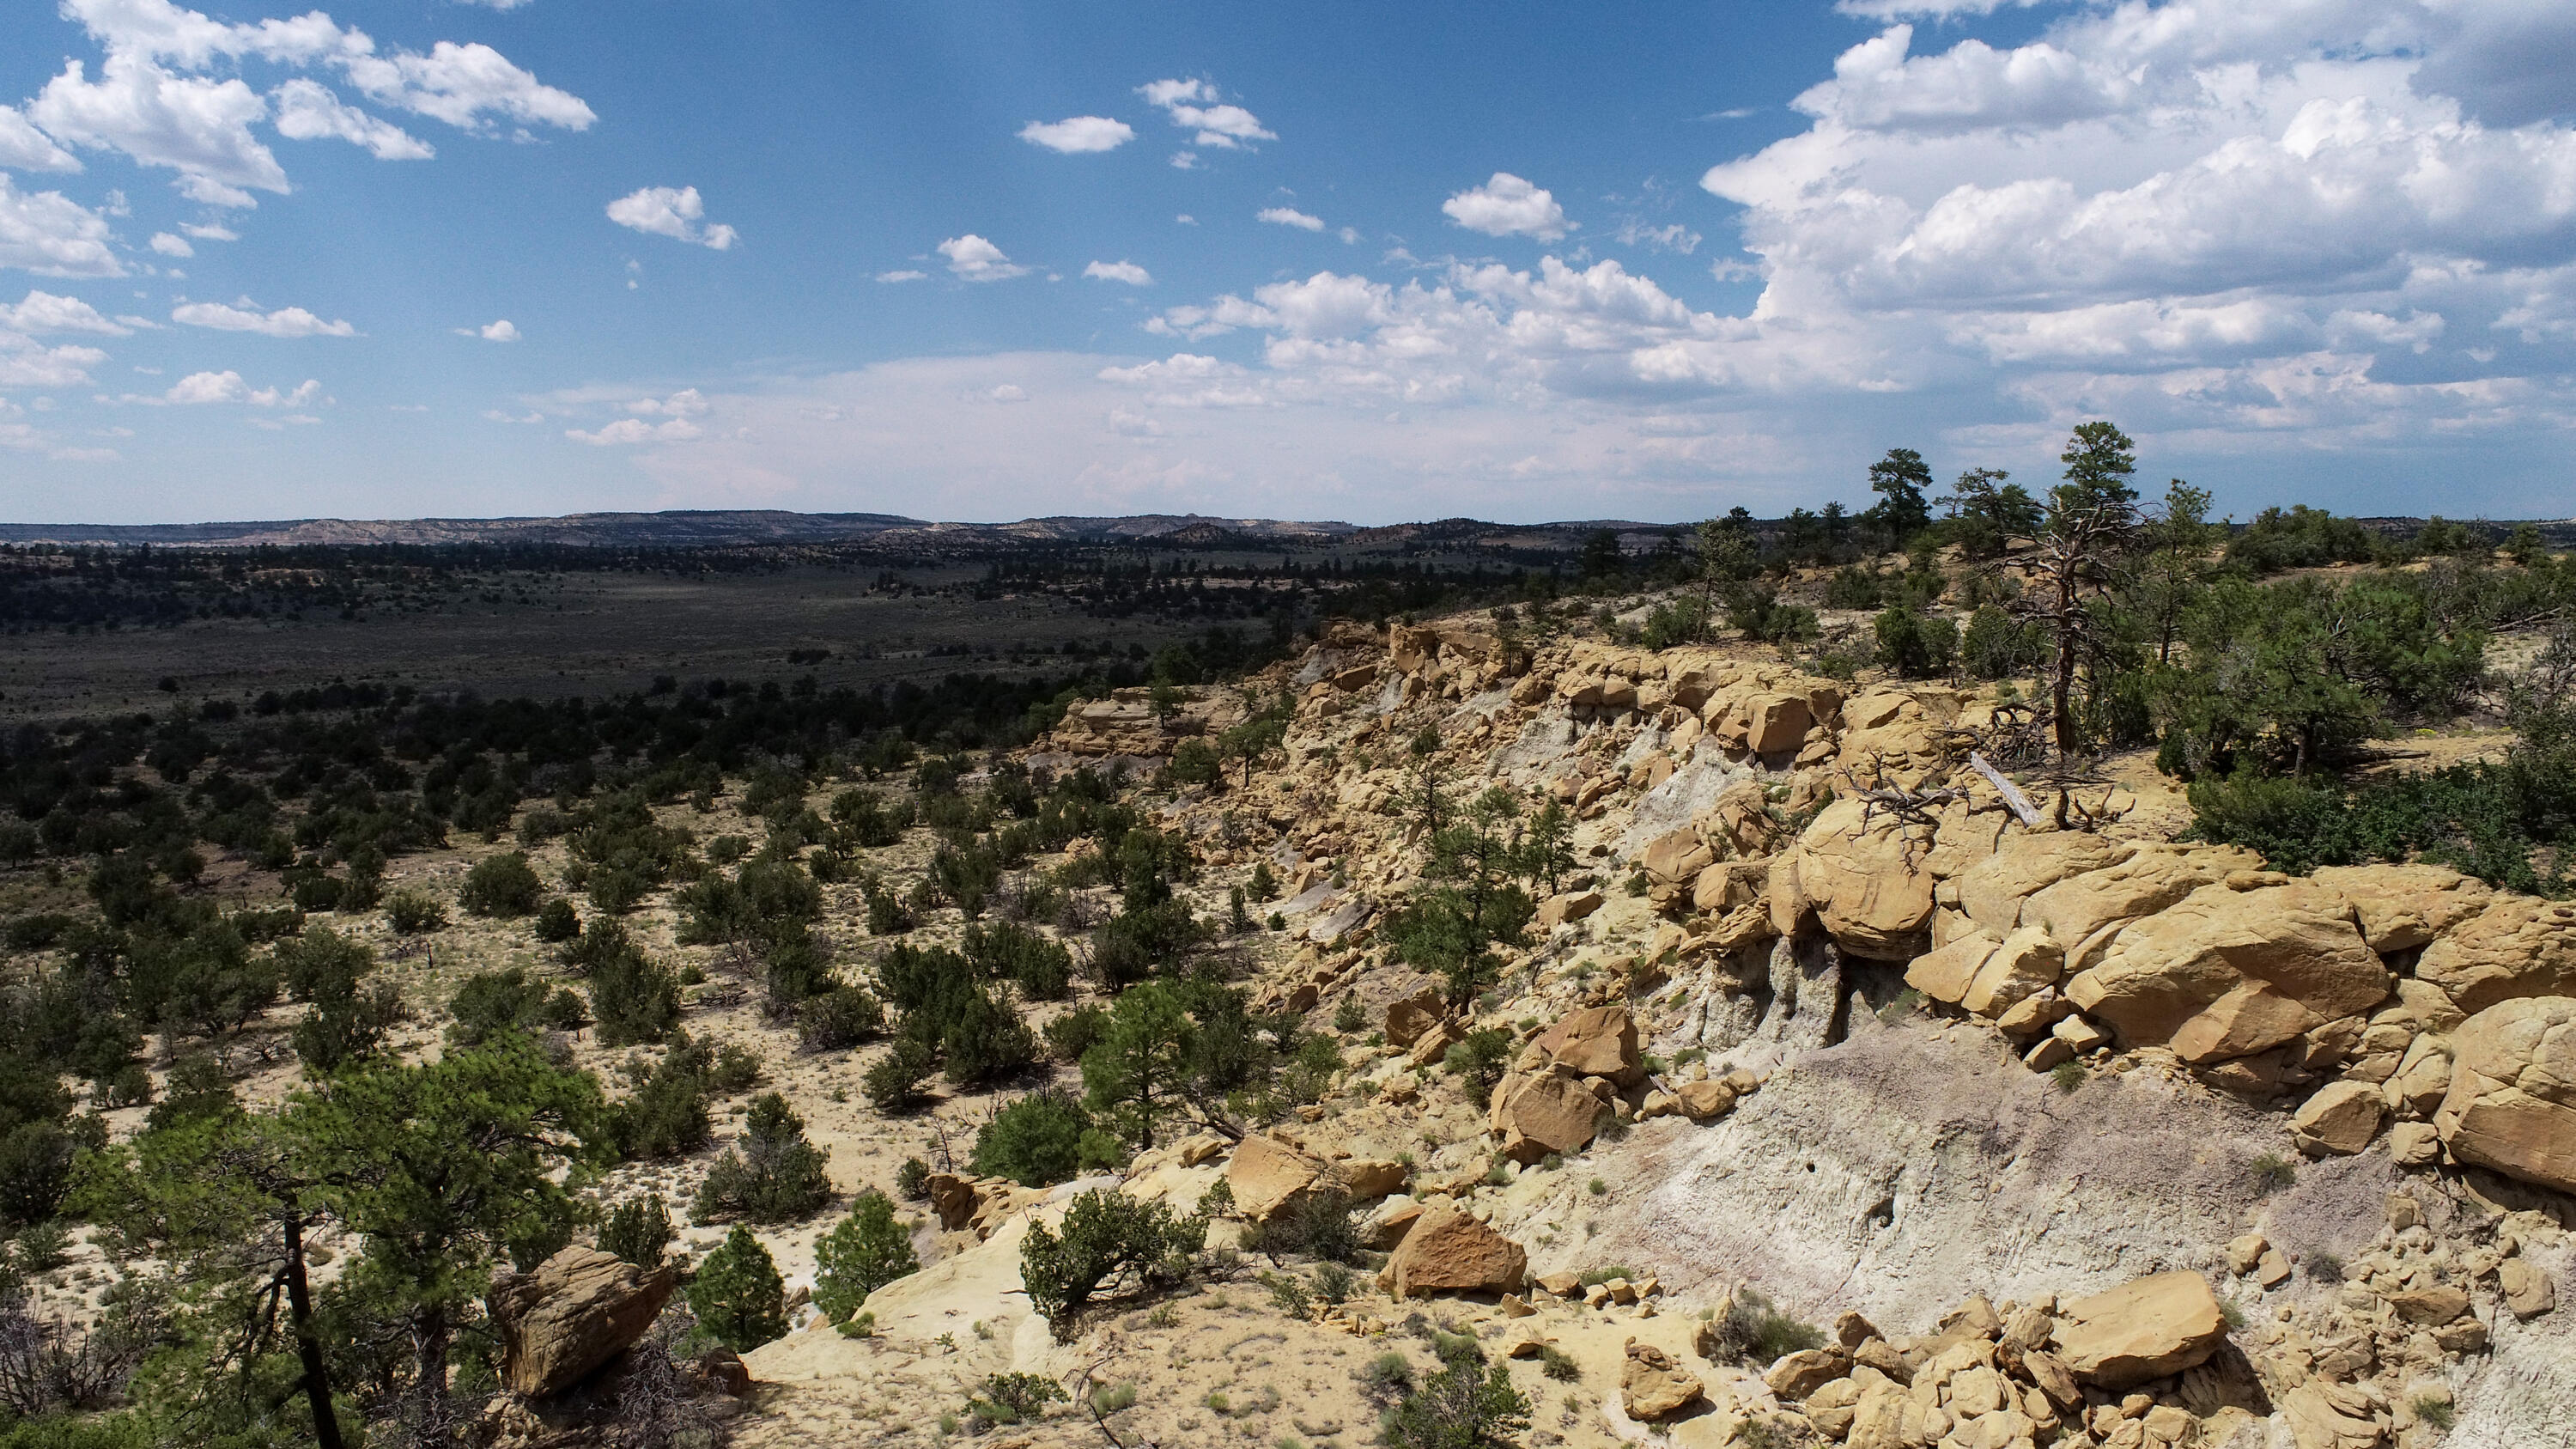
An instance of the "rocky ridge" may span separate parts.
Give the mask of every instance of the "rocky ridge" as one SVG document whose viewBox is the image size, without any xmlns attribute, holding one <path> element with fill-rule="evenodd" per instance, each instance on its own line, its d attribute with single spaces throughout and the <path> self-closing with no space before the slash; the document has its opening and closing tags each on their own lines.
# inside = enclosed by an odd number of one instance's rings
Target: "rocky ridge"
<svg viewBox="0 0 2576 1449">
<path fill-rule="evenodd" d="M 1617 1442 L 1659 1423 L 1675 1443 L 2014 1446 L 2555 1444 L 2576 1435 L 2576 1338 L 2557 1313 L 2576 1174 L 2576 908 L 2502 893 L 2436 866 L 2365 866 L 2289 878 L 2243 850 L 2182 842 L 2172 793 L 2145 775 L 2062 788 L 2006 775 L 2012 706 L 1934 685 L 1848 686 L 1727 650 L 1525 644 L 1470 620 L 1377 632 L 1345 625 L 1257 684 L 1294 693 L 1287 766 L 1178 794 L 1162 814 L 1217 869 L 1271 865 L 1287 950 L 1262 983 L 1267 1005 L 1320 1013 L 1355 998 L 1382 1029 L 1301 1122 L 1234 1143 L 1206 1137 L 1143 1155 L 1123 1190 L 1188 1206 L 1222 1179 L 1246 1224 L 1328 1191 L 1361 1202 L 1388 1297 L 1320 1306 L 1282 1342 L 1334 1357 L 1426 1297 L 1523 1366 L 1557 1354 L 1621 1392 L 1534 1429 L 1535 1442 Z M 1420 881 L 1405 811 L 1409 741 L 1427 724 L 1452 784 L 1504 783 L 1572 810 L 1578 861 L 1493 992 L 1462 1018 L 1375 937 Z M 896 1290 L 876 1340 L 803 1332 L 748 1355 L 750 1370 L 818 1401 L 872 1375 L 919 1373 L 929 1280 L 1011 1279 L 1021 1225 L 1059 1212 L 1067 1194 L 950 1177 L 932 1190 L 954 1257 Z M 1199 1319 L 1129 1320 L 1057 1345 L 999 1298 L 956 1369 L 1074 1373 L 1167 1338 L 1178 1355 Z M 1080 711 L 1034 755 L 1043 765 L 1158 756 L 1241 715 L 1218 695 L 1160 717 L 1137 698 Z M 1831 1341 L 1752 1363 L 1719 1329 L 1765 1299 L 1836 1322 Z M 1508 1070 L 1479 1101 L 1433 1070 L 1476 1027 L 1512 1034 Z M 1022 1442 L 1080 1442 L 1088 1426 L 1048 1421 Z M 1187 1412 L 1151 1439 L 1195 1443 Z"/>
</svg>

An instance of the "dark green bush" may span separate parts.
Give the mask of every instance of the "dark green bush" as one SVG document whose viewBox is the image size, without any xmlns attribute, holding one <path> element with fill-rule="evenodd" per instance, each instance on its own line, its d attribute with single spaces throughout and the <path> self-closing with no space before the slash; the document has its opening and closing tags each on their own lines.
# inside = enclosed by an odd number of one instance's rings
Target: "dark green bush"
<svg viewBox="0 0 2576 1449">
<path fill-rule="evenodd" d="M 783 1336 L 787 1329 L 784 1286 L 773 1259 L 747 1227 L 736 1225 L 724 1241 L 699 1267 L 687 1291 L 688 1306 L 702 1328 L 738 1354 Z"/>
<path fill-rule="evenodd" d="M 536 913 L 533 932 L 538 941 L 551 944 L 574 940 L 581 932 L 581 923 L 576 909 L 567 898 L 553 897 L 546 900 Z"/>
<path fill-rule="evenodd" d="M 1029 1000 L 1062 1000 L 1071 992 L 1072 960 L 1068 949 L 1027 926 L 1001 921 L 990 926 L 969 925 L 963 943 L 966 958 L 985 976 L 1012 981 Z"/>
<path fill-rule="evenodd" d="M 597 1236 L 599 1249 L 650 1271 L 658 1270 L 665 1264 L 667 1248 L 677 1235 L 665 1202 L 657 1192 L 624 1201 L 608 1213 Z"/>
<path fill-rule="evenodd" d="M 1092 1190 L 1074 1198 L 1058 1231 L 1032 1222 L 1022 1247 L 1023 1280 L 1035 1310 L 1048 1320 L 1058 1340 L 1069 1340 L 1077 1332 L 1081 1311 L 1102 1291 L 1130 1286 L 1131 1291 L 1151 1291 L 1184 1281 L 1204 1241 L 1206 1221 L 1198 1217 L 1178 1217 L 1167 1203 L 1142 1201 L 1112 1190 Z"/>
<path fill-rule="evenodd" d="M 802 1121 L 778 1093 L 767 1093 L 753 1100 L 742 1138 L 710 1167 L 691 1212 L 700 1224 L 735 1215 L 759 1223 L 775 1223 L 809 1215 L 832 1197 L 823 1152 L 805 1139 Z"/>
<path fill-rule="evenodd" d="M 401 891 L 387 898 L 385 905 L 388 922 L 395 932 L 407 935 L 423 934 L 443 928 L 448 923 L 444 905 L 419 891 Z"/>
<path fill-rule="evenodd" d="M 1080 1006 L 1059 1016 L 1047 1025 L 1045 1036 L 1049 1054 L 1060 1062 L 1076 1062 L 1106 1035 L 1111 1023 L 1111 1014 L 1106 1007 L 1093 1003 Z"/>
<path fill-rule="evenodd" d="M 1389 1410 L 1381 1426 L 1379 1442 L 1389 1449 L 1511 1449 L 1529 1425 L 1529 1401 L 1514 1387 L 1505 1365 L 1460 1361 L 1434 1374 Z"/>
<path fill-rule="evenodd" d="M 469 870 L 458 899 L 468 913 L 483 917 L 519 917 L 534 911 L 545 887 L 523 853 L 512 852 L 487 857 Z"/>
<path fill-rule="evenodd" d="M 972 1169 L 978 1177 L 1005 1177 L 1031 1188 L 1069 1180 L 1082 1164 L 1082 1137 L 1094 1128 L 1090 1115 L 1070 1096 L 1046 1089 L 1013 1100 L 979 1129 L 973 1149 Z"/>
<path fill-rule="evenodd" d="M 892 1202 L 882 1193 L 867 1190 L 856 1197 L 851 1212 L 816 1242 L 817 1265 L 812 1291 L 813 1304 L 833 1323 L 845 1322 L 861 1308 L 867 1296 L 878 1288 L 917 1271 L 920 1265 L 908 1232 L 895 1218 Z"/>
<path fill-rule="evenodd" d="M 1945 617 L 1925 614 L 1911 605 L 1899 605 L 1883 610 L 1875 619 L 1876 659 L 1880 665 L 1905 678 L 1922 678 L 1946 675 L 1953 667 L 1958 641 L 1957 627 Z"/>
</svg>

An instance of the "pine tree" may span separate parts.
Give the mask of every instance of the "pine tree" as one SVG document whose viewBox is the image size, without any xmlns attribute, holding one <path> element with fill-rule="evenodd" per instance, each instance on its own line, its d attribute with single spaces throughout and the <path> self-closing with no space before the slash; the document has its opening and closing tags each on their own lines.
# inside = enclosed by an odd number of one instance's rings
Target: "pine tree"
<svg viewBox="0 0 2576 1449">
<path fill-rule="evenodd" d="M 784 1287 L 772 1256 L 746 1226 L 735 1225 L 724 1242 L 704 1260 L 686 1292 L 690 1309 L 702 1326 L 728 1348 L 740 1353 L 781 1337 L 787 1330 Z"/>
<path fill-rule="evenodd" d="M 908 1232 L 895 1218 L 893 1204 L 883 1193 L 871 1190 L 860 1194 L 849 1214 L 817 1243 L 817 1268 L 812 1293 L 815 1306 L 836 1324 L 847 1321 L 876 1289 L 918 1270 L 920 1265 Z"/>
</svg>

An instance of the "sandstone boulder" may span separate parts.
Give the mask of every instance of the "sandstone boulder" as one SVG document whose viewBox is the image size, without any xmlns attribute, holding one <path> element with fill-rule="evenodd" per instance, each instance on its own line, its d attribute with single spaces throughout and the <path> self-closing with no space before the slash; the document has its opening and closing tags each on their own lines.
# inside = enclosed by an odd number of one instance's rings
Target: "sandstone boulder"
<svg viewBox="0 0 2576 1449">
<path fill-rule="evenodd" d="M 1224 1172 L 1238 1212 L 1249 1221 L 1266 1221 L 1290 1210 L 1310 1196 L 1336 1186 L 1326 1178 L 1326 1163 L 1268 1134 L 1250 1134 L 1241 1140 Z"/>
<path fill-rule="evenodd" d="M 1380 1252 L 1396 1248 L 1422 1215 L 1424 1208 L 1410 1196 L 1396 1195 L 1383 1200 L 1362 1220 L 1359 1231 L 1365 1245 Z"/>
<path fill-rule="evenodd" d="M 2066 877 L 2034 893 L 2023 903 L 2019 923 L 2040 925 L 2060 942 L 2081 942 L 2104 926 L 2162 911 L 2218 877 L 2184 851 L 2141 848 L 2103 868 Z"/>
<path fill-rule="evenodd" d="M 1502 1138 L 1502 1151 L 1516 1161 L 1533 1164 L 1551 1154 L 1570 1154 L 1590 1144 L 1605 1104 L 1579 1079 L 1548 1070 L 1535 1073 L 1512 1072 L 1497 1084 L 1489 1105 L 1488 1128 Z"/>
<path fill-rule="evenodd" d="M 1450 1207 L 1427 1210 L 1396 1247 L 1380 1277 L 1380 1285 L 1397 1298 L 1444 1293 L 1501 1293 L 1518 1291 L 1526 1275 L 1527 1255 L 1522 1246 L 1483 1223 Z"/>
<path fill-rule="evenodd" d="M 546 1398 L 569 1389 L 637 1341 L 650 1327 L 675 1287 L 675 1276 L 666 1271 L 655 1273 L 593 1248 L 566 1247 L 526 1274 L 508 1273 L 496 1279 L 486 1299 L 493 1319 L 503 1330 L 503 1383 L 522 1398 Z"/>
<path fill-rule="evenodd" d="M 2310 1096 L 2293 1115 L 2293 1133 L 2302 1149 L 2317 1155 L 2351 1155 L 2359 1153 L 2375 1138 L 2387 1114 L 2381 1090 L 2367 1083 L 2346 1080 L 2332 1083 Z"/>
<path fill-rule="evenodd" d="M 1708 1120 L 1724 1115 L 1735 1104 L 1737 1093 L 1722 1080 L 1700 1080 L 1679 1084 L 1674 1090 L 1674 1106 L 1681 1114 L 1694 1120 Z"/>
<path fill-rule="evenodd" d="M 1631 1339 L 1626 1342 L 1621 1384 L 1624 1410 L 1631 1419 L 1647 1424 L 1673 1417 L 1704 1398 L 1705 1386 L 1697 1376 L 1680 1367 L 1663 1349 Z"/>
<path fill-rule="evenodd" d="M 2454 1065 L 2449 1089 L 2433 1122 L 2453 1157 L 2561 1191 L 2576 1192 L 2576 998 L 2556 996 L 2513 999 L 2480 1010 L 2451 1036 Z"/>
<path fill-rule="evenodd" d="M 1693 884 L 1692 905 L 1700 913 L 1720 913 L 1755 904 L 1760 901 L 1768 879 L 1770 859 L 1764 858 L 1714 862 L 1702 870 Z"/>
<path fill-rule="evenodd" d="M 970 1224 L 981 1201 L 973 1180 L 958 1174 L 935 1172 L 927 1177 L 925 1189 L 929 1201 L 945 1232 L 961 1230 Z"/>
<path fill-rule="evenodd" d="M 1525 1065 L 1547 1064 L 1561 1067 L 1577 1075 L 1605 1077 L 1623 1086 L 1632 1086 L 1643 1079 L 1638 1037 L 1633 1017 L 1625 1006 L 1607 1006 L 1581 1009 L 1567 1014 L 1534 1038 L 1523 1059 Z M 1535 1064 L 1529 1061 L 1530 1052 L 1536 1054 Z"/>
<path fill-rule="evenodd" d="M 2224 1061 L 2266 1050 L 2332 1020 L 2369 1010 L 2388 996 L 2392 977 L 2359 935 L 2350 904 L 2337 894 L 2304 883 L 2245 892 L 2212 885 L 2124 929 L 2101 962 L 2070 979 L 2065 992 L 2082 1010 L 2114 1027 L 2132 1045 L 2168 1045 L 2189 1063 Z"/>
<path fill-rule="evenodd" d="M 2132 848 L 2086 832 L 2007 833 L 1991 855 L 1964 869 L 1954 880 L 1959 907 L 1973 920 L 1999 937 L 2019 926 L 2024 902 L 2034 894 L 2063 880 L 2107 867 Z"/>
<path fill-rule="evenodd" d="M 1410 1175 L 1409 1170 L 1402 1162 L 1394 1159 L 1352 1158 L 1335 1162 L 1330 1169 L 1331 1176 L 1341 1192 L 1355 1202 L 1370 1202 L 1400 1191 Z"/>
<path fill-rule="evenodd" d="M 1818 1349 L 1796 1351 L 1780 1357 L 1762 1373 L 1763 1383 L 1783 1402 L 1792 1402 L 1804 1399 L 1813 1392 L 1850 1371 L 1852 1360 L 1848 1351 L 1837 1344 Z"/>
<path fill-rule="evenodd" d="M 1673 886 L 1696 882 L 1699 873 L 1713 863 L 1713 853 L 1694 831 L 1685 828 L 1672 831 L 1653 840 L 1637 858 L 1637 864 L 1655 885 Z"/>
<path fill-rule="evenodd" d="M 2368 1399 L 2354 1386 L 2316 1377 L 2291 1390 L 2281 1402 L 2281 1416 L 2286 1420 L 2295 1449 L 2374 1449 L 2385 1441 Z"/>
<path fill-rule="evenodd" d="M 2521 1320 L 2528 1320 L 2554 1308 L 2555 1284 L 2546 1272 L 2520 1257 L 2504 1261 L 2497 1270 L 2498 1286 L 2508 1310 Z"/>
<path fill-rule="evenodd" d="M 1388 1044 L 1399 1049 L 1408 1048 L 1428 1030 L 1446 1016 L 1445 1001 L 1436 989 L 1426 988 L 1414 995 L 1389 1004 L 1385 1010 L 1384 1033 Z"/>
<path fill-rule="evenodd" d="M 2079 1380 L 2109 1390 L 2122 1390 L 2205 1362 L 2226 1337 L 2227 1326 L 2214 1294 L 2199 1273 L 2183 1271 L 2152 1275 L 2061 1307 L 2056 1335 L 2059 1355 Z"/>
<path fill-rule="evenodd" d="M 1883 818 L 1865 823 L 1864 803 L 1847 797 L 1827 806 L 1784 857 L 1795 862 L 1799 896 L 1814 909 L 1818 923 L 1846 954 L 1875 960 L 1906 961 L 1921 951 L 1932 912 L 1935 881 L 1920 863 L 1932 831 Z M 1779 880 L 1774 871 L 1775 920 Z"/>
<path fill-rule="evenodd" d="M 2007 936 L 1984 961 L 1958 1002 L 1966 1010 L 1989 1018 L 2002 1016 L 2011 1008 L 2059 982 L 2065 966 L 2065 949 L 2042 928 L 2024 925 Z"/>
<path fill-rule="evenodd" d="M 2416 967 L 2416 979 L 2441 989 L 2463 1013 L 2474 1014 L 2513 997 L 2576 997 L 2576 906 L 2527 897 L 2506 897 L 2426 947 Z"/>
<path fill-rule="evenodd" d="M 1450 1048 L 1465 1039 L 1465 1029 L 1453 1020 L 1443 1019 L 1424 1031 L 1414 1042 L 1408 1052 L 1407 1063 L 1417 1068 L 1427 1068 L 1438 1064 Z"/>
<path fill-rule="evenodd" d="M 1552 929 L 1557 926 L 1584 919 L 1599 909 L 1604 903 L 1604 898 L 1598 890 L 1586 890 L 1562 893 L 1551 897 L 1538 906 L 1535 919 L 1540 929 Z"/>
<path fill-rule="evenodd" d="M 1745 702 L 1746 748 L 1757 754 L 1769 754 L 1797 749 L 1804 744 L 1807 733 L 1814 722 L 1808 699 L 1801 694 L 1765 693 L 1754 696 Z"/>
<path fill-rule="evenodd" d="M 2343 895 L 2353 903 L 2360 931 L 2373 950 L 2384 954 L 2427 946 L 2488 907 L 2495 893 L 2482 882 L 2442 866 L 2377 864 L 2373 865 L 2318 868 L 2308 879 Z"/>
<path fill-rule="evenodd" d="M 1980 928 L 1911 960 L 1904 975 L 1907 984 L 1930 998 L 1955 1006 L 1964 998 L 1981 968 L 2000 943 L 2000 938 Z"/>
</svg>

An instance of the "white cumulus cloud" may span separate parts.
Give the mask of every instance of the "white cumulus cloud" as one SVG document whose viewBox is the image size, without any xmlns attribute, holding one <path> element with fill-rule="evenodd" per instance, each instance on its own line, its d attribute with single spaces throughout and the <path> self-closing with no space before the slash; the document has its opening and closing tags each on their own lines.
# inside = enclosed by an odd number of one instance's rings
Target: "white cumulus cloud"
<svg viewBox="0 0 2576 1449">
<path fill-rule="evenodd" d="M 1458 225 L 1489 236 L 1523 235 L 1546 242 L 1560 239 L 1575 228 L 1551 193 L 1516 175 L 1498 171 L 1484 184 L 1452 195 L 1442 204 L 1442 211 Z"/>
<path fill-rule="evenodd" d="M 183 378 L 168 389 L 159 400 L 176 405 L 236 404 L 262 408 L 303 407 L 320 398 L 321 384 L 311 378 L 292 389 L 282 390 L 275 387 L 252 389 L 238 372 L 227 370 L 222 372 L 202 371 Z"/>
<path fill-rule="evenodd" d="M 649 234 L 658 235 L 720 251 L 729 249 L 739 237 L 734 227 L 724 224 L 704 224 L 705 205 L 696 188 L 645 187 L 607 204 L 606 215 L 616 224 Z"/>
<path fill-rule="evenodd" d="M 1321 218 L 1290 207 L 1270 207 L 1257 212 L 1256 219 L 1260 222 L 1316 232 L 1324 231 L 1326 224 Z"/>
<path fill-rule="evenodd" d="M 502 123 L 585 130 L 596 117 L 580 99 L 543 83 L 487 45 L 438 41 L 426 53 L 382 48 L 361 29 L 340 27 L 319 9 L 292 19 L 234 24 L 164 0 L 62 0 L 61 7 L 102 49 L 94 69 L 86 58 L 72 57 L 29 105 L 26 116 L 57 142 L 121 152 L 140 164 L 174 170 L 182 193 L 207 205 L 250 207 L 254 191 L 286 192 L 286 173 L 253 128 L 266 123 L 290 139 L 345 138 L 383 159 L 423 159 L 431 153 L 426 143 L 345 103 L 318 82 L 294 76 L 264 96 L 239 73 L 251 61 L 298 70 L 333 69 L 370 100 L 481 134 L 497 134 Z M 11 148 L 12 128 L 0 121 L 0 148 Z"/>
<path fill-rule="evenodd" d="M 252 332 L 271 337 L 289 339 L 321 336 L 348 337 L 358 335 L 353 325 L 344 320 L 326 321 L 303 307 L 287 307 L 264 312 L 246 297 L 236 306 L 217 303 L 186 303 L 174 308 L 170 319 L 181 324 L 226 331 Z"/>
<path fill-rule="evenodd" d="M 8 173 L 0 172 L 0 266 L 13 267 L 43 275 L 74 277 L 114 277 L 126 275 L 109 244 L 110 231 L 103 217 L 53 191 L 29 193 L 18 191 Z"/>
<path fill-rule="evenodd" d="M 1024 141 L 1065 154 L 1095 153 L 1113 150 L 1133 139 L 1135 133 L 1129 125 L 1116 119 L 1094 116 L 1077 116 L 1054 122 L 1030 122 L 1017 133 Z"/>
<path fill-rule="evenodd" d="M 1013 263 L 999 247 L 979 235 L 969 233 L 942 241 L 936 249 L 945 258 L 951 273 L 968 282 L 994 282 L 1027 275 L 1031 268 Z"/>
<path fill-rule="evenodd" d="M 1128 261 L 1109 262 L 1094 260 L 1087 265 L 1082 275 L 1088 278 L 1117 282 L 1133 286 L 1149 286 L 1154 280 L 1146 268 Z"/>
<path fill-rule="evenodd" d="M 308 79 L 295 77 L 273 91 L 276 128 L 281 135 L 298 140 L 333 138 L 361 145 L 379 160 L 423 160 L 433 158 L 435 149 L 388 122 L 350 107 L 323 85 Z"/>
<path fill-rule="evenodd" d="M 875 273 L 874 280 L 881 284 L 897 284 L 916 281 L 927 280 L 929 276 L 927 272 L 916 269 L 899 269 Z"/>
<path fill-rule="evenodd" d="M 181 259 L 192 258 L 195 254 L 193 246 L 184 238 L 167 232 L 157 232 L 149 239 L 150 250 L 160 255 Z"/>
<path fill-rule="evenodd" d="M 1219 89 L 1204 79 L 1164 79 L 1139 87 L 1138 92 L 1152 105 L 1164 110 L 1175 126 L 1195 131 L 1195 146 L 1234 149 L 1251 142 L 1278 139 L 1252 113 L 1238 105 L 1221 102 Z M 1184 164 L 1176 157 L 1174 165 Z"/>
<path fill-rule="evenodd" d="M 454 329 L 458 335 L 478 338 L 488 341 L 506 343 L 520 340 L 521 334 L 514 324 L 507 319 L 500 319 L 477 328 L 469 327 Z"/>
<path fill-rule="evenodd" d="M 83 169 L 76 157 L 34 127 L 19 110 L 8 106 L 0 106 L 0 166 L 33 171 L 77 172 Z"/>
<path fill-rule="evenodd" d="M 115 336 L 131 335 L 132 328 L 103 316 L 84 300 L 31 289 L 22 301 L 14 306 L 0 302 L 0 327 L 24 333 L 76 331 Z"/>
</svg>

